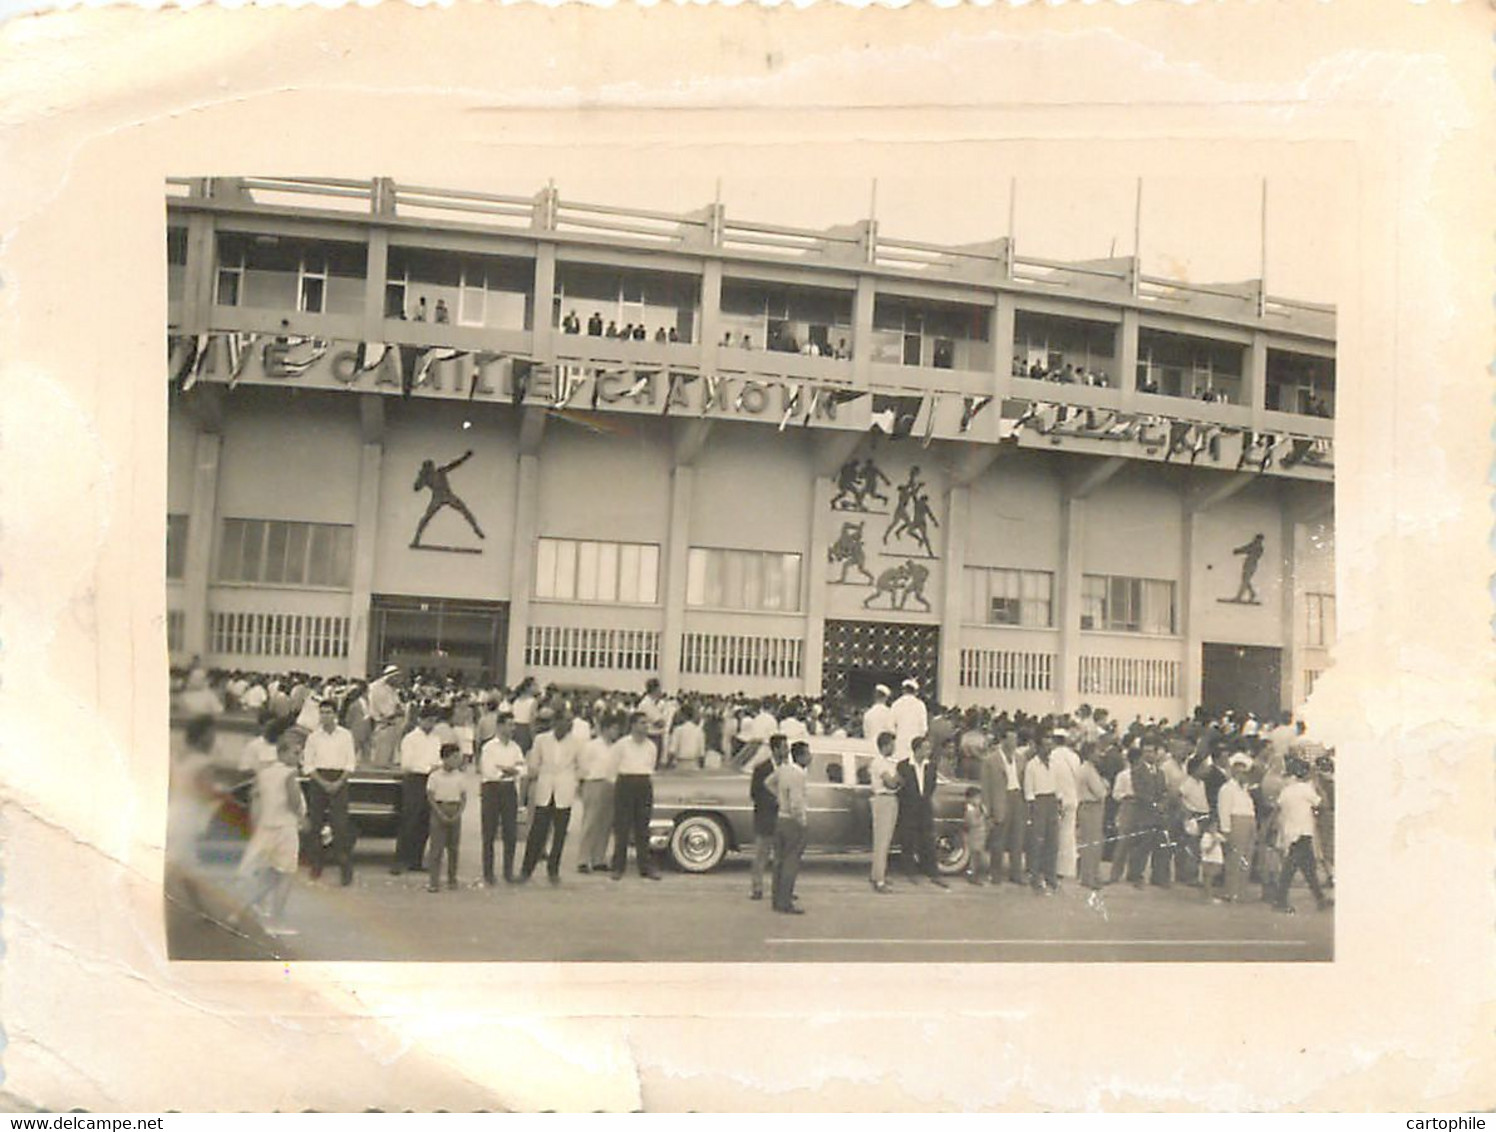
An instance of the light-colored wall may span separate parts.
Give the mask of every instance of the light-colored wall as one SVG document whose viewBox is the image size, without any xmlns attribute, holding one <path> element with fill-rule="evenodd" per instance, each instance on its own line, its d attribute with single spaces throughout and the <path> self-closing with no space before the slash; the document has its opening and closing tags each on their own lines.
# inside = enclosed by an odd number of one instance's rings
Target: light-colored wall
<svg viewBox="0 0 1496 1132">
<path fill-rule="evenodd" d="M 243 387 L 227 395 L 218 494 L 218 518 L 253 518 L 348 524 L 355 522 L 360 438 L 356 400 L 304 392 L 293 398 Z"/>
<path fill-rule="evenodd" d="M 609 432 L 593 433 L 578 425 L 553 418 L 547 427 L 540 455 L 539 494 L 539 536 L 664 544 L 669 524 L 671 451 L 668 431 L 656 420 L 608 421 Z"/>
<path fill-rule="evenodd" d="M 167 514 L 185 514 L 190 513 L 196 437 L 196 424 L 181 410 L 176 399 L 169 401 L 167 423 Z"/>
<path fill-rule="evenodd" d="M 971 486 L 971 511 L 965 565 L 973 567 L 1000 567 L 1057 571 L 1059 559 L 1061 510 L 1060 483 L 1045 462 L 1023 452 L 1004 453 Z"/>
<path fill-rule="evenodd" d="M 380 479 L 378 528 L 372 592 L 496 601 L 508 599 L 517 470 L 517 428 L 513 414 L 507 408 L 426 402 L 407 403 L 387 397 L 384 449 Z M 421 543 L 479 549 L 482 553 L 454 553 L 411 549 L 410 542 L 432 496 L 427 490 L 413 490 L 423 460 L 450 463 L 472 448 L 474 456 L 449 474 L 451 489 L 467 504 L 487 538 L 478 540 L 459 513 L 448 507 L 435 516 L 422 537 Z"/>
<path fill-rule="evenodd" d="M 806 554 L 809 542 L 813 468 L 802 429 L 789 428 L 775 435 L 756 425 L 724 423 L 715 425 L 697 462 L 690 521 L 690 543 L 694 546 L 767 550 Z"/>
<path fill-rule="evenodd" d="M 1087 500 L 1087 523 L 1082 554 L 1082 572 L 1181 581 L 1182 512 L 1178 487 L 1150 469 L 1130 467 L 1094 492 Z"/>
</svg>

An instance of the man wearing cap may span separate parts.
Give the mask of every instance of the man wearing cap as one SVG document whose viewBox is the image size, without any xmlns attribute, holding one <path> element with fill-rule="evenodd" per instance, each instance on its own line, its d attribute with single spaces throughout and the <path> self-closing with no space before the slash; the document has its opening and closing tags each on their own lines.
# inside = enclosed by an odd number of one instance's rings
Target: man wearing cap
<svg viewBox="0 0 1496 1132">
<path fill-rule="evenodd" d="M 434 731 L 439 717 L 435 705 L 426 703 L 418 709 L 418 726 L 405 735 L 399 745 L 399 763 L 402 774 L 401 818 L 396 850 L 396 861 L 390 872 L 397 875 L 405 870 L 418 871 L 423 870 L 430 815 L 427 791 L 429 774 L 441 763 L 441 737 Z"/>
<path fill-rule="evenodd" d="M 481 848 L 484 883 L 491 886 L 496 883 L 494 843 L 496 836 L 502 835 L 504 880 L 514 882 L 514 856 L 517 839 L 517 821 L 519 789 L 526 771 L 523 751 L 515 741 L 512 715 L 504 710 L 496 714 L 494 725 L 497 732 L 482 745 L 479 760 L 480 793 Z"/>
<path fill-rule="evenodd" d="M 891 707 L 894 722 L 895 744 L 895 759 L 906 760 L 911 756 L 914 740 L 927 735 L 929 728 L 928 714 L 925 704 L 919 697 L 919 682 L 909 677 L 902 682 L 903 692 Z"/>
<path fill-rule="evenodd" d="M 319 726 L 307 736 L 302 755 L 302 769 L 310 777 L 309 806 L 310 827 L 313 833 L 313 879 L 320 877 L 328 849 L 340 866 L 342 885 L 352 884 L 351 842 L 348 809 L 348 780 L 356 767 L 356 755 L 352 734 L 337 722 L 336 706 L 331 699 L 324 699 L 319 706 Z M 324 843 L 322 832 L 326 826 L 331 834 L 330 843 Z"/>
<path fill-rule="evenodd" d="M 1232 754 L 1229 761 L 1231 777 L 1221 788 L 1217 798 L 1217 810 L 1220 831 L 1226 842 L 1225 900 L 1237 903 L 1243 896 L 1254 851 L 1256 836 L 1256 812 L 1248 780 L 1253 763 L 1247 755 L 1239 751 Z"/>
<path fill-rule="evenodd" d="M 862 727 L 862 737 L 875 742 L 885 732 L 892 734 L 895 732 L 895 723 L 892 711 L 889 705 L 891 691 L 885 684 L 877 684 L 874 690 L 874 702 L 863 714 Z"/>
<path fill-rule="evenodd" d="M 372 724 L 371 755 L 372 763 L 383 768 L 395 765 L 397 749 L 401 741 L 401 727 L 404 721 L 399 692 L 400 668 L 390 664 L 368 687 L 368 709 Z M 423 795 L 422 809 L 426 808 Z"/>
<path fill-rule="evenodd" d="M 1050 768 L 1054 778 L 1056 795 L 1059 807 L 1056 850 L 1057 876 L 1071 879 L 1077 876 L 1078 850 L 1077 829 L 1079 792 L 1078 781 L 1081 765 L 1080 757 L 1070 745 L 1069 731 L 1063 727 L 1052 730 L 1050 752 Z"/>
<path fill-rule="evenodd" d="M 572 721 L 566 711 L 543 708 L 536 715 L 537 724 L 551 728 L 536 737 L 529 756 L 532 781 L 531 804 L 531 823 L 520 878 L 521 882 L 528 882 L 542 855 L 547 855 L 547 877 L 553 885 L 560 884 L 560 864 L 573 804 L 577 791 L 578 742 L 572 728 Z M 548 855 L 545 846 L 549 839 L 550 847 Z"/>
</svg>

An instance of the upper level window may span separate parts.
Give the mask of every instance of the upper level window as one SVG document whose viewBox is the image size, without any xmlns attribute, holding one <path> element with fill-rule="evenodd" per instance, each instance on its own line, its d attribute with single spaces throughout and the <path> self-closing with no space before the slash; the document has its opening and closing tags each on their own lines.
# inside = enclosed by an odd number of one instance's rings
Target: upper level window
<svg viewBox="0 0 1496 1132">
<path fill-rule="evenodd" d="M 353 553 L 353 526 L 345 525 L 231 518 L 224 520 L 218 562 L 218 581 L 256 584 L 350 588 Z"/>
<path fill-rule="evenodd" d="M 941 303 L 892 296 L 879 296 L 875 302 L 872 340 L 873 360 L 885 363 L 948 369 L 988 371 L 992 364 L 990 333 L 991 308 L 965 304 Z"/>
<path fill-rule="evenodd" d="M 1266 372 L 1265 408 L 1327 418 L 1333 417 L 1335 398 L 1335 362 L 1332 358 L 1274 349 L 1267 351 Z"/>
<path fill-rule="evenodd" d="M 1334 644 L 1336 633 L 1336 611 L 1334 595 L 1321 593 L 1305 593 L 1306 628 L 1306 645 L 1313 647 L 1328 647 Z"/>
<path fill-rule="evenodd" d="M 1116 328 L 1110 324 L 1017 310 L 1015 317 L 1013 375 L 1026 378 L 1106 387 L 1114 384 Z"/>
<path fill-rule="evenodd" d="M 1046 571 L 967 567 L 964 573 L 965 588 L 964 619 L 967 623 L 1047 628 L 1053 625 L 1053 573 Z"/>
<path fill-rule="evenodd" d="M 1137 388 L 1140 392 L 1241 405 L 1244 346 L 1234 343 L 1145 329 L 1140 331 L 1137 370 Z"/>
<path fill-rule="evenodd" d="M 1163 580 L 1087 574 L 1082 578 L 1081 629 L 1086 630 L 1128 632 L 1152 635 L 1172 635 L 1176 632 L 1175 582 Z"/>
<path fill-rule="evenodd" d="M 187 228 L 177 225 L 169 225 L 167 231 L 168 298 L 173 300 L 182 298 L 185 286 L 185 270 L 187 259 Z"/>
<path fill-rule="evenodd" d="M 835 358 L 851 358 L 853 292 L 822 288 L 794 287 L 745 280 L 723 279 L 721 303 L 722 346 L 802 353 Z"/>
<path fill-rule="evenodd" d="M 552 311 L 552 323 L 565 334 L 662 342 L 690 343 L 694 339 L 698 305 L 700 300 L 699 281 L 694 277 L 665 272 L 611 268 L 586 264 L 566 262 L 558 264 Z"/>
<path fill-rule="evenodd" d="M 171 580 L 181 580 L 185 574 L 185 568 L 188 526 L 189 517 L 185 514 L 168 514 L 166 530 L 166 577 Z"/>
<path fill-rule="evenodd" d="M 656 604 L 658 599 L 659 545 L 542 538 L 537 543 L 535 594 L 537 599 L 547 600 L 631 604 Z"/>
<path fill-rule="evenodd" d="M 533 260 L 407 247 L 392 246 L 389 253 L 385 295 L 385 318 L 524 331 L 532 325 L 534 269 Z"/>
<path fill-rule="evenodd" d="M 686 603 L 690 607 L 759 611 L 798 612 L 801 607 L 801 554 L 710 548 L 691 548 L 688 553 Z"/>
<path fill-rule="evenodd" d="M 359 243 L 305 239 L 297 237 L 226 232 L 216 234 L 216 260 L 215 301 L 218 305 L 319 313 L 357 314 L 363 310 L 366 269 L 366 246 Z"/>
</svg>

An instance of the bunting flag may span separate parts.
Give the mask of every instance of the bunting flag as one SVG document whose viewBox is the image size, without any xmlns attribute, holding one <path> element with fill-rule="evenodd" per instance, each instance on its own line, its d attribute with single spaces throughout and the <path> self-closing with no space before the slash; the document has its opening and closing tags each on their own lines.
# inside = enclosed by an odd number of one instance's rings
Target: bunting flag
<svg viewBox="0 0 1496 1132">
<path fill-rule="evenodd" d="M 268 372 L 273 369 L 284 377 L 297 377 L 304 374 L 324 358 L 332 345 L 328 340 L 307 336 L 278 336 L 265 346 L 262 352 L 262 362 Z M 268 351 L 273 347 L 285 351 L 272 366 L 264 361 Z"/>
<path fill-rule="evenodd" d="M 939 403 L 939 395 L 932 395 L 927 403 L 927 416 L 921 444 L 923 448 L 928 448 L 932 440 L 936 421 L 936 415 Z"/>
<path fill-rule="evenodd" d="M 582 375 L 581 367 L 570 365 L 557 365 L 556 370 L 556 387 L 552 405 L 553 409 L 561 410 L 567 407 L 577 387 L 580 383 Z"/>
<path fill-rule="evenodd" d="M 631 398 L 638 398 L 651 388 L 654 377 L 661 371 L 657 370 L 635 370 L 636 380 L 623 395 Z"/>
<path fill-rule="evenodd" d="M 252 350 L 257 335 L 251 332 L 232 332 L 224 336 L 224 347 L 229 375 L 228 386 L 231 390 L 237 385 Z"/>
<path fill-rule="evenodd" d="M 501 362 L 507 359 L 502 354 L 486 351 L 480 351 L 476 356 L 468 393 L 468 402 L 474 402 L 479 387 L 482 383 L 484 367 L 495 362 Z"/>
<path fill-rule="evenodd" d="M 355 374 L 362 374 L 370 372 L 380 367 L 389 355 L 393 347 L 387 342 L 360 342 L 355 353 Z"/>
<path fill-rule="evenodd" d="M 873 394 L 872 426 L 892 437 L 908 437 L 912 432 L 923 404 L 923 398 L 919 396 L 894 396 Z"/>
<path fill-rule="evenodd" d="M 203 360 L 206 355 L 208 335 L 201 334 L 193 336 L 182 336 L 177 338 L 169 363 L 169 379 L 184 393 L 190 390 L 196 383 L 200 374 Z"/>
<path fill-rule="evenodd" d="M 470 352 L 462 350 L 444 350 L 440 348 L 428 348 L 420 357 L 416 363 L 412 381 L 412 389 L 420 388 L 429 383 L 432 367 L 437 364 L 458 360 L 466 356 Z"/>
<path fill-rule="evenodd" d="M 719 394 L 720 380 L 719 376 L 714 373 L 708 372 L 703 374 L 704 388 L 701 409 L 701 414 L 704 418 L 717 403 Z"/>
<path fill-rule="evenodd" d="M 812 389 L 807 409 L 801 427 L 809 427 L 813 420 L 822 398 L 827 391 L 818 386 Z"/>
<path fill-rule="evenodd" d="M 1169 442 L 1164 458 L 1165 462 L 1170 461 L 1176 453 L 1184 452 L 1188 447 L 1192 426 L 1189 422 L 1181 421 L 1171 421 L 1169 427 Z"/>
<path fill-rule="evenodd" d="M 517 407 L 523 404 L 528 394 L 530 381 L 534 367 L 532 360 L 516 358 L 508 358 L 511 404 Z"/>
<path fill-rule="evenodd" d="M 792 418 L 799 410 L 804 389 L 803 385 L 786 383 L 783 388 L 794 391 L 785 398 L 784 410 L 777 430 L 783 432 Z"/>
<path fill-rule="evenodd" d="M 964 433 L 968 432 L 974 420 L 993 400 L 992 396 L 963 397 L 963 409 L 958 432 Z"/>
<path fill-rule="evenodd" d="M 700 375 L 685 371 L 679 371 L 671 370 L 668 376 L 668 385 L 666 395 L 663 399 L 661 411 L 662 416 L 668 415 L 676 393 L 697 380 Z"/>
<path fill-rule="evenodd" d="M 829 392 L 829 403 L 834 406 L 840 406 L 860 399 L 865 396 L 871 396 L 871 389 L 831 388 Z"/>
</svg>

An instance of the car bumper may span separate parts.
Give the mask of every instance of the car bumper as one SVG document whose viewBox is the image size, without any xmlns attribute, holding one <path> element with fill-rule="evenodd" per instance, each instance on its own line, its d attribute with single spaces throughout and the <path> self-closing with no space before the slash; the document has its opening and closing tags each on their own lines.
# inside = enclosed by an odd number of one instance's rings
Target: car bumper
<svg viewBox="0 0 1496 1132">
<path fill-rule="evenodd" d="M 649 843 L 652 850 L 662 851 L 668 848 L 674 824 L 670 819 L 652 819 L 649 826 Z"/>
</svg>

